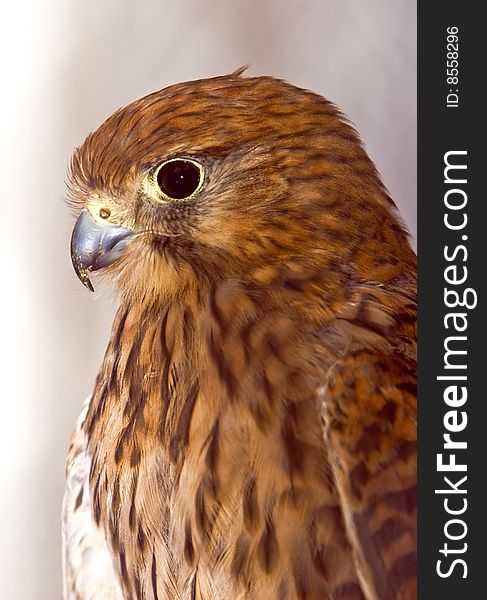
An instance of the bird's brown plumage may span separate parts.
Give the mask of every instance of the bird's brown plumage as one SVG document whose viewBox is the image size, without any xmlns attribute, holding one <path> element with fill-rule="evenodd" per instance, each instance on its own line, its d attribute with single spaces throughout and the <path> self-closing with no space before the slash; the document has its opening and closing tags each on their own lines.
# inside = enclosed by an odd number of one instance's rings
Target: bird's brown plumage
<svg viewBox="0 0 487 600">
<path fill-rule="evenodd" d="M 110 223 L 132 229 L 137 233 L 118 260 L 104 270 L 117 281 L 121 303 L 83 428 L 91 461 L 90 489 L 94 521 L 105 532 L 125 597 L 150 600 L 203 599 L 411 600 L 415 595 L 415 258 L 393 203 L 352 127 L 332 104 L 317 95 L 272 78 L 243 78 L 238 74 L 176 85 L 146 97 L 116 112 L 75 151 L 70 176 L 71 202 L 95 216 L 102 207 L 110 209 Z M 149 171 L 165 160 L 177 157 L 195 159 L 205 167 L 205 182 L 191 201 L 162 203 L 148 196 L 143 183 Z"/>
</svg>

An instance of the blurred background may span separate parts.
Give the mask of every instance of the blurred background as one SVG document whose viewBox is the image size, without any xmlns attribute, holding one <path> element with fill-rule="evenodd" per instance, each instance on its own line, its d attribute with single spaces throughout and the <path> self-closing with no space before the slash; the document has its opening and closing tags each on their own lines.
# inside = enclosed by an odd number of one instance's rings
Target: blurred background
<svg viewBox="0 0 487 600">
<path fill-rule="evenodd" d="M 0 157 L 1 330 L 0 497 L 0 598 L 8 600 L 57 600 L 61 598 L 60 511 L 63 490 L 64 462 L 70 434 L 84 399 L 89 395 L 106 345 L 115 308 L 112 293 L 99 291 L 91 295 L 78 281 L 69 262 L 69 242 L 73 219 L 64 203 L 66 166 L 74 147 L 117 108 L 145 94 L 175 82 L 227 73 L 247 63 L 250 75 L 271 74 L 320 93 L 337 103 L 355 124 L 412 233 L 416 228 L 416 3 L 409 0 L 231 0 L 76 0 L 19 0 L 14 3 L 3 2 L 0 29 L 2 88 L 0 95 L 2 127 Z"/>
</svg>

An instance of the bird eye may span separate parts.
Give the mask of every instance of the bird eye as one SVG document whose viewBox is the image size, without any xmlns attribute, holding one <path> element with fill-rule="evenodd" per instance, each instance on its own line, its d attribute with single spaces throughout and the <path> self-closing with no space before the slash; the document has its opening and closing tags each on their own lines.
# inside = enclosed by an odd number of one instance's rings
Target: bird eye
<svg viewBox="0 0 487 600">
<path fill-rule="evenodd" d="M 203 183 L 204 175 L 204 170 L 202 165 L 190 159 L 181 159 L 177 158 L 164 162 L 159 166 L 154 174 L 154 182 L 162 195 L 168 200 L 186 200 L 192 197 L 199 189 Z"/>
</svg>

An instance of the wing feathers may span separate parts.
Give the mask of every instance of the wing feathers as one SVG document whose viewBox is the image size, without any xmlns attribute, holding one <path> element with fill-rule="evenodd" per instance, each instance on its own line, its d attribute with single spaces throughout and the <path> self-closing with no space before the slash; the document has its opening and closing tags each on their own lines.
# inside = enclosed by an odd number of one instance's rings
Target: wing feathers
<svg viewBox="0 0 487 600">
<path fill-rule="evenodd" d="M 416 598 L 416 446 L 415 363 L 401 357 L 362 351 L 339 361 L 331 370 L 326 385 L 321 391 L 324 437 L 329 449 L 333 472 L 356 562 L 362 586 L 368 600 L 411 600 Z"/>
</svg>

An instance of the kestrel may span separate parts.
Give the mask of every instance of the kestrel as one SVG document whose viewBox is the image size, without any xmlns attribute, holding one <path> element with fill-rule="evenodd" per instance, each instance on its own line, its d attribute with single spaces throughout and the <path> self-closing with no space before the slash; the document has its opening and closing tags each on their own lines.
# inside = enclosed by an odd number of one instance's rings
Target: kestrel
<svg viewBox="0 0 487 600">
<path fill-rule="evenodd" d="M 69 177 L 70 199 L 78 214 L 71 245 L 73 265 L 81 281 L 92 290 L 91 275 L 99 271 L 114 281 L 121 300 L 109 343 L 90 401 L 81 415 L 69 454 L 63 516 L 65 599 L 224 600 L 410 600 L 416 597 L 416 461 L 415 256 L 395 206 L 353 127 L 333 104 L 318 95 L 270 77 L 247 78 L 236 74 L 179 84 L 151 94 L 115 112 L 74 152 Z"/>
</svg>

